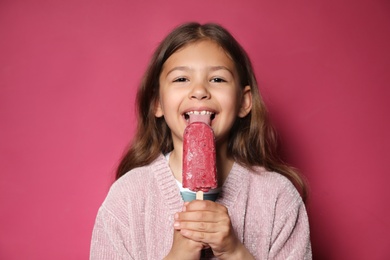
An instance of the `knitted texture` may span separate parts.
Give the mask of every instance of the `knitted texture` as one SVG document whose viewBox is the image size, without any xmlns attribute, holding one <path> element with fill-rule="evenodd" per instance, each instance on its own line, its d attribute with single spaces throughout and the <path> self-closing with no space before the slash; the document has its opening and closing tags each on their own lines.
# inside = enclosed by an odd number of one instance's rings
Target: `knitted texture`
<svg viewBox="0 0 390 260">
<path fill-rule="evenodd" d="M 173 217 L 175 213 L 181 211 L 183 202 L 180 192 L 166 159 L 161 155 L 150 165 L 134 169 L 127 173 L 114 183 L 98 212 L 92 236 L 90 260 L 105 259 L 132 259 L 136 260 L 143 259 L 155 260 L 164 258 L 171 249 L 173 238 Z M 308 219 L 305 207 L 298 192 L 289 180 L 277 173 L 267 172 L 262 166 L 251 170 L 243 167 L 235 162 L 224 184 L 216 202 L 226 206 L 230 216 L 232 224 L 237 236 L 256 259 L 312 259 Z M 215 259 L 204 254 L 205 259 Z"/>
</svg>

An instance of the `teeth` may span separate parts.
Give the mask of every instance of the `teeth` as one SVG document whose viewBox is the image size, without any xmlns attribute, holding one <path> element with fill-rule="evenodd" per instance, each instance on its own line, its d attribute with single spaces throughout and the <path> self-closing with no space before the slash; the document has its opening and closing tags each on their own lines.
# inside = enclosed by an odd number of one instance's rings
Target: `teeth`
<svg viewBox="0 0 390 260">
<path fill-rule="evenodd" d="M 190 111 L 185 113 L 184 116 L 185 120 L 189 121 L 190 115 L 194 114 L 195 115 L 209 115 L 211 120 L 213 120 L 215 117 L 215 113 L 210 111 L 202 110 L 204 111 Z"/>
<path fill-rule="evenodd" d="M 205 110 L 203 111 L 190 111 L 185 114 L 187 114 L 204 115 L 208 114 L 209 115 L 213 114 L 213 113 L 209 111 L 205 111 Z"/>
</svg>

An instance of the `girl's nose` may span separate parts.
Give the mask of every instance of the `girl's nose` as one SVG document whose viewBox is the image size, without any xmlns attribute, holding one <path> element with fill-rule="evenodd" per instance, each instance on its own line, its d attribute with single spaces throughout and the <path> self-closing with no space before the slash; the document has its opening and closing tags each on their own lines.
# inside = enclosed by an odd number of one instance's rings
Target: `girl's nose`
<svg viewBox="0 0 390 260">
<path fill-rule="evenodd" d="M 202 84 L 197 84 L 197 85 L 193 87 L 190 93 L 190 98 L 198 99 L 199 100 L 206 99 L 210 98 L 210 94 L 206 87 Z"/>
</svg>

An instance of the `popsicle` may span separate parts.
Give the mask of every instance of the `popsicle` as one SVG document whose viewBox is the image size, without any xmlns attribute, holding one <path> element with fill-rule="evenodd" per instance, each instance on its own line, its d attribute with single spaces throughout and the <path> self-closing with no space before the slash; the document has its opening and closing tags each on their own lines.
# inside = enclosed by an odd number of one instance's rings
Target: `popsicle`
<svg viewBox="0 0 390 260">
<path fill-rule="evenodd" d="M 189 124 L 185 129 L 183 137 L 183 174 L 182 172 L 183 187 L 191 190 L 197 192 L 197 199 L 203 199 L 203 192 L 206 192 L 217 187 L 216 153 L 214 132 L 207 121 L 199 119 L 201 117 L 192 116 Z"/>
</svg>

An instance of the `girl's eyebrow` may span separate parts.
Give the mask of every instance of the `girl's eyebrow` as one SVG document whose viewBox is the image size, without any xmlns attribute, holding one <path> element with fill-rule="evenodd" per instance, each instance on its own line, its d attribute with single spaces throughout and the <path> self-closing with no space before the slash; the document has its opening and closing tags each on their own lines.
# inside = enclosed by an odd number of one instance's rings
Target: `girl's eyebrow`
<svg viewBox="0 0 390 260">
<path fill-rule="evenodd" d="M 207 70 L 214 72 L 215 71 L 221 70 L 225 70 L 229 72 L 230 74 L 234 75 L 232 70 L 225 66 L 210 66 L 206 68 L 208 69 Z M 177 70 L 180 71 L 189 71 L 193 70 L 193 69 L 187 66 L 178 66 L 173 68 L 166 73 L 166 75 L 168 75 L 172 72 Z"/>
<path fill-rule="evenodd" d="M 225 66 L 211 66 L 207 68 L 211 71 L 225 70 L 229 72 L 230 74 L 234 75 L 232 70 Z"/>
<path fill-rule="evenodd" d="M 170 70 L 165 74 L 168 75 L 172 72 L 177 70 L 180 71 L 187 71 L 191 70 L 190 67 L 184 66 L 179 66 L 175 67 Z"/>
</svg>

